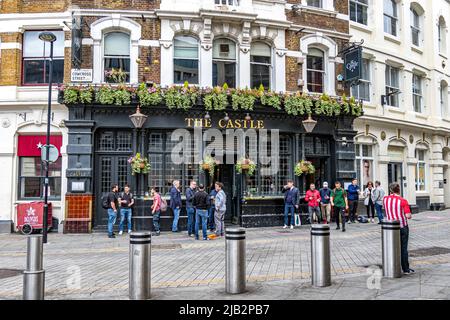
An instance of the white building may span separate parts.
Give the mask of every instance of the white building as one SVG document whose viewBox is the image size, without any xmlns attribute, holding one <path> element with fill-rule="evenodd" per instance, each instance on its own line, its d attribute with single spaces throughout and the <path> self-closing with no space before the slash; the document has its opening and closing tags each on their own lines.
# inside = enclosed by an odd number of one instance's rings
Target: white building
<svg viewBox="0 0 450 320">
<path fill-rule="evenodd" d="M 450 14 L 450 2 L 443 0 L 428 1 L 424 0 L 411 1 L 407 0 L 350 0 L 350 31 L 353 41 L 357 42 L 363 39 L 364 79 L 360 85 L 352 89 L 354 95 L 365 101 L 365 116 L 355 121 L 355 128 L 359 133 L 357 139 L 357 154 L 360 170 L 360 179 L 365 183 L 369 180 L 379 180 L 385 188 L 393 181 L 402 182 L 404 196 L 413 204 L 425 209 L 433 208 L 440 209 L 450 206 L 450 179 L 449 158 L 450 116 L 449 101 L 450 65 L 448 58 L 450 53 L 448 29 Z M 382 96 L 393 92 L 386 100 L 386 104 L 382 104 Z"/>
</svg>

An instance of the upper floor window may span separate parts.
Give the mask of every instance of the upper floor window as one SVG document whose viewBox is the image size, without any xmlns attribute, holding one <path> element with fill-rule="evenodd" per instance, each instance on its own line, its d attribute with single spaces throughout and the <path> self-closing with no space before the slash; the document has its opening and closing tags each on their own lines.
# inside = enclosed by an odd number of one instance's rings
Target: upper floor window
<svg viewBox="0 0 450 320">
<path fill-rule="evenodd" d="M 448 115 L 448 98 L 449 94 L 448 89 L 448 84 L 443 80 L 442 79 L 440 86 L 440 102 L 441 116 L 442 118 L 446 118 Z"/>
<path fill-rule="evenodd" d="M 371 75 L 370 70 L 370 60 L 368 59 L 362 59 L 362 76 L 358 85 L 352 87 L 352 96 L 353 96 L 359 100 L 370 101 L 370 85 L 371 81 L 370 79 Z"/>
<path fill-rule="evenodd" d="M 367 25 L 368 23 L 368 0 L 350 0 L 350 18 L 351 20 L 361 24 Z"/>
<path fill-rule="evenodd" d="M 384 32 L 390 34 L 394 36 L 397 36 L 398 13 L 397 3 L 396 0 L 384 0 Z"/>
<path fill-rule="evenodd" d="M 310 6 L 314 7 L 323 8 L 323 1 L 321 0 L 307 0 L 307 5 Z"/>
<path fill-rule="evenodd" d="M 239 0 L 215 0 L 215 4 L 218 5 L 223 5 L 238 6 L 239 4 Z"/>
<path fill-rule="evenodd" d="M 188 36 L 179 36 L 174 39 L 174 84 L 181 84 L 186 81 L 192 84 L 199 84 L 199 56 L 198 41 L 196 38 Z"/>
<path fill-rule="evenodd" d="M 222 86 L 226 83 L 229 87 L 233 88 L 236 87 L 236 44 L 232 40 L 226 39 L 215 39 L 213 45 L 213 86 Z"/>
<path fill-rule="evenodd" d="M 270 89 L 271 67 L 272 67 L 271 60 L 271 47 L 265 43 L 259 42 L 254 42 L 251 46 L 251 62 L 251 88 L 259 88 L 261 84 L 266 89 Z"/>
<path fill-rule="evenodd" d="M 364 187 L 367 187 L 368 182 L 373 181 L 374 174 L 373 169 L 374 157 L 373 153 L 375 148 L 371 145 L 355 144 L 356 162 L 357 177 Z"/>
<path fill-rule="evenodd" d="M 50 43 L 39 40 L 39 34 L 43 31 L 27 31 L 24 33 L 23 44 L 23 76 L 22 83 L 25 85 L 35 85 L 48 84 L 49 80 L 50 58 Z M 53 83 L 62 83 L 64 79 L 64 31 L 50 31 L 56 36 L 56 40 L 53 44 Z"/>
<path fill-rule="evenodd" d="M 422 112 L 423 102 L 422 81 L 422 77 L 418 75 L 414 74 L 413 73 L 412 88 L 413 107 L 415 112 Z"/>
<path fill-rule="evenodd" d="M 324 57 L 324 53 L 322 50 L 315 48 L 311 48 L 308 50 L 307 61 L 307 87 L 309 92 L 323 93 L 324 91 L 325 68 Z"/>
<path fill-rule="evenodd" d="M 122 81 L 129 82 L 130 76 L 130 36 L 123 32 L 112 32 L 104 34 L 104 61 L 105 81 L 111 83 L 121 82 Z M 123 76 L 117 77 L 112 74 L 113 69 L 124 73 L 124 77 L 121 79 L 119 78 Z"/>
<path fill-rule="evenodd" d="M 446 54 L 447 47 L 447 43 L 446 38 L 447 37 L 446 32 L 446 24 L 445 19 L 441 16 L 439 19 L 438 32 L 439 52 L 443 54 Z"/>
<path fill-rule="evenodd" d="M 385 77 L 386 85 L 387 105 L 395 107 L 399 107 L 399 95 L 397 94 L 391 94 L 399 91 L 399 80 L 400 70 L 397 68 L 387 65 L 386 64 Z"/>
<path fill-rule="evenodd" d="M 415 8 L 411 8 L 411 34 L 412 44 L 416 46 L 420 46 L 421 30 L 421 26 L 420 15 L 416 9 Z"/>
</svg>

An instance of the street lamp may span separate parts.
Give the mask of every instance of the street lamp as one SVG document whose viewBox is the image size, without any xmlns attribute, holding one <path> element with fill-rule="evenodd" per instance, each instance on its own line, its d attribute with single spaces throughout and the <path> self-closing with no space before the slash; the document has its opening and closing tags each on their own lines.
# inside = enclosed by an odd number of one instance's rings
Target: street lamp
<svg viewBox="0 0 450 320">
<path fill-rule="evenodd" d="M 136 111 L 137 112 L 129 116 L 130 119 L 136 129 L 141 129 L 145 123 L 148 117 L 147 115 L 141 113 L 140 108 L 140 106 L 138 106 Z"/>
<path fill-rule="evenodd" d="M 302 122 L 306 132 L 309 133 L 311 133 L 313 131 L 317 124 L 317 121 L 313 120 L 311 116 L 311 114 L 309 114 L 308 117 L 308 119 L 303 121 Z"/>
<path fill-rule="evenodd" d="M 46 147 L 46 152 L 45 159 L 43 162 L 45 166 L 44 194 L 44 208 L 43 231 L 43 243 L 47 243 L 48 213 L 48 197 L 49 175 L 50 139 L 51 110 L 52 89 L 53 75 L 53 51 L 54 43 L 56 40 L 56 36 L 51 32 L 43 32 L 39 34 L 39 39 L 45 42 L 50 43 L 50 52 L 49 75 L 48 104 L 47 117 Z"/>
</svg>

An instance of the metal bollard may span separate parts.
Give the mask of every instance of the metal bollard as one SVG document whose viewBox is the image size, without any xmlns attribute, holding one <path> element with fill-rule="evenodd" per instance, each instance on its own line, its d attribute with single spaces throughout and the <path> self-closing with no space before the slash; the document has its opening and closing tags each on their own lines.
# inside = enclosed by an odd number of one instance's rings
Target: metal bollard
<svg viewBox="0 0 450 320">
<path fill-rule="evenodd" d="M 330 226 L 323 224 L 317 225 L 312 225 L 311 230 L 311 271 L 312 285 L 316 287 L 326 287 L 331 285 L 331 273 L 330 250 Z"/>
<path fill-rule="evenodd" d="M 383 276 L 389 278 L 400 278 L 402 273 L 401 270 L 401 251 L 400 228 L 400 221 L 394 221 L 382 220 L 382 254 Z"/>
<path fill-rule="evenodd" d="M 24 271 L 23 294 L 23 300 L 44 300 L 45 278 L 45 272 L 43 269 L 43 235 L 32 235 L 27 237 L 27 263 L 26 270 Z"/>
<path fill-rule="evenodd" d="M 132 232 L 130 235 L 129 260 L 129 296 L 130 300 L 146 300 L 150 298 L 151 290 L 151 232 L 147 231 L 141 232 Z"/>
<path fill-rule="evenodd" d="M 225 232 L 226 234 L 226 272 L 225 276 L 226 288 L 226 292 L 230 294 L 239 294 L 245 292 L 246 288 L 246 245 L 245 228 L 226 228 Z"/>
</svg>

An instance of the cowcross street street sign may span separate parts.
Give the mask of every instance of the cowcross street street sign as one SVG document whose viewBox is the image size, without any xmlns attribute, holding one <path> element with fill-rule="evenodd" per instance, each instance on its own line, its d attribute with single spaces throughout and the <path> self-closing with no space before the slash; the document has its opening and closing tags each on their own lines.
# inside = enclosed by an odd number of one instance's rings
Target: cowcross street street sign
<svg viewBox="0 0 450 320">
<path fill-rule="evenodd" d="M 344 60 L 345 66 L 345 81 L 348 82 L 356 82 L 360 80 L 362 76 L 362 47 L 358 47 L 346 53 L 345 56 Z"/>
<path fill-rule="evenodd" d="M 41 160 L 45 162 L 53 163 L 57 161 L 59 157 L 59 152 L 57 148 L 53 145 L 48 145 L 50 146 L 44 145 L 41 149 Z M 47 160 L 47 148 L 49 148 L 49 157 L 47 162 Z"/>
</svg>

